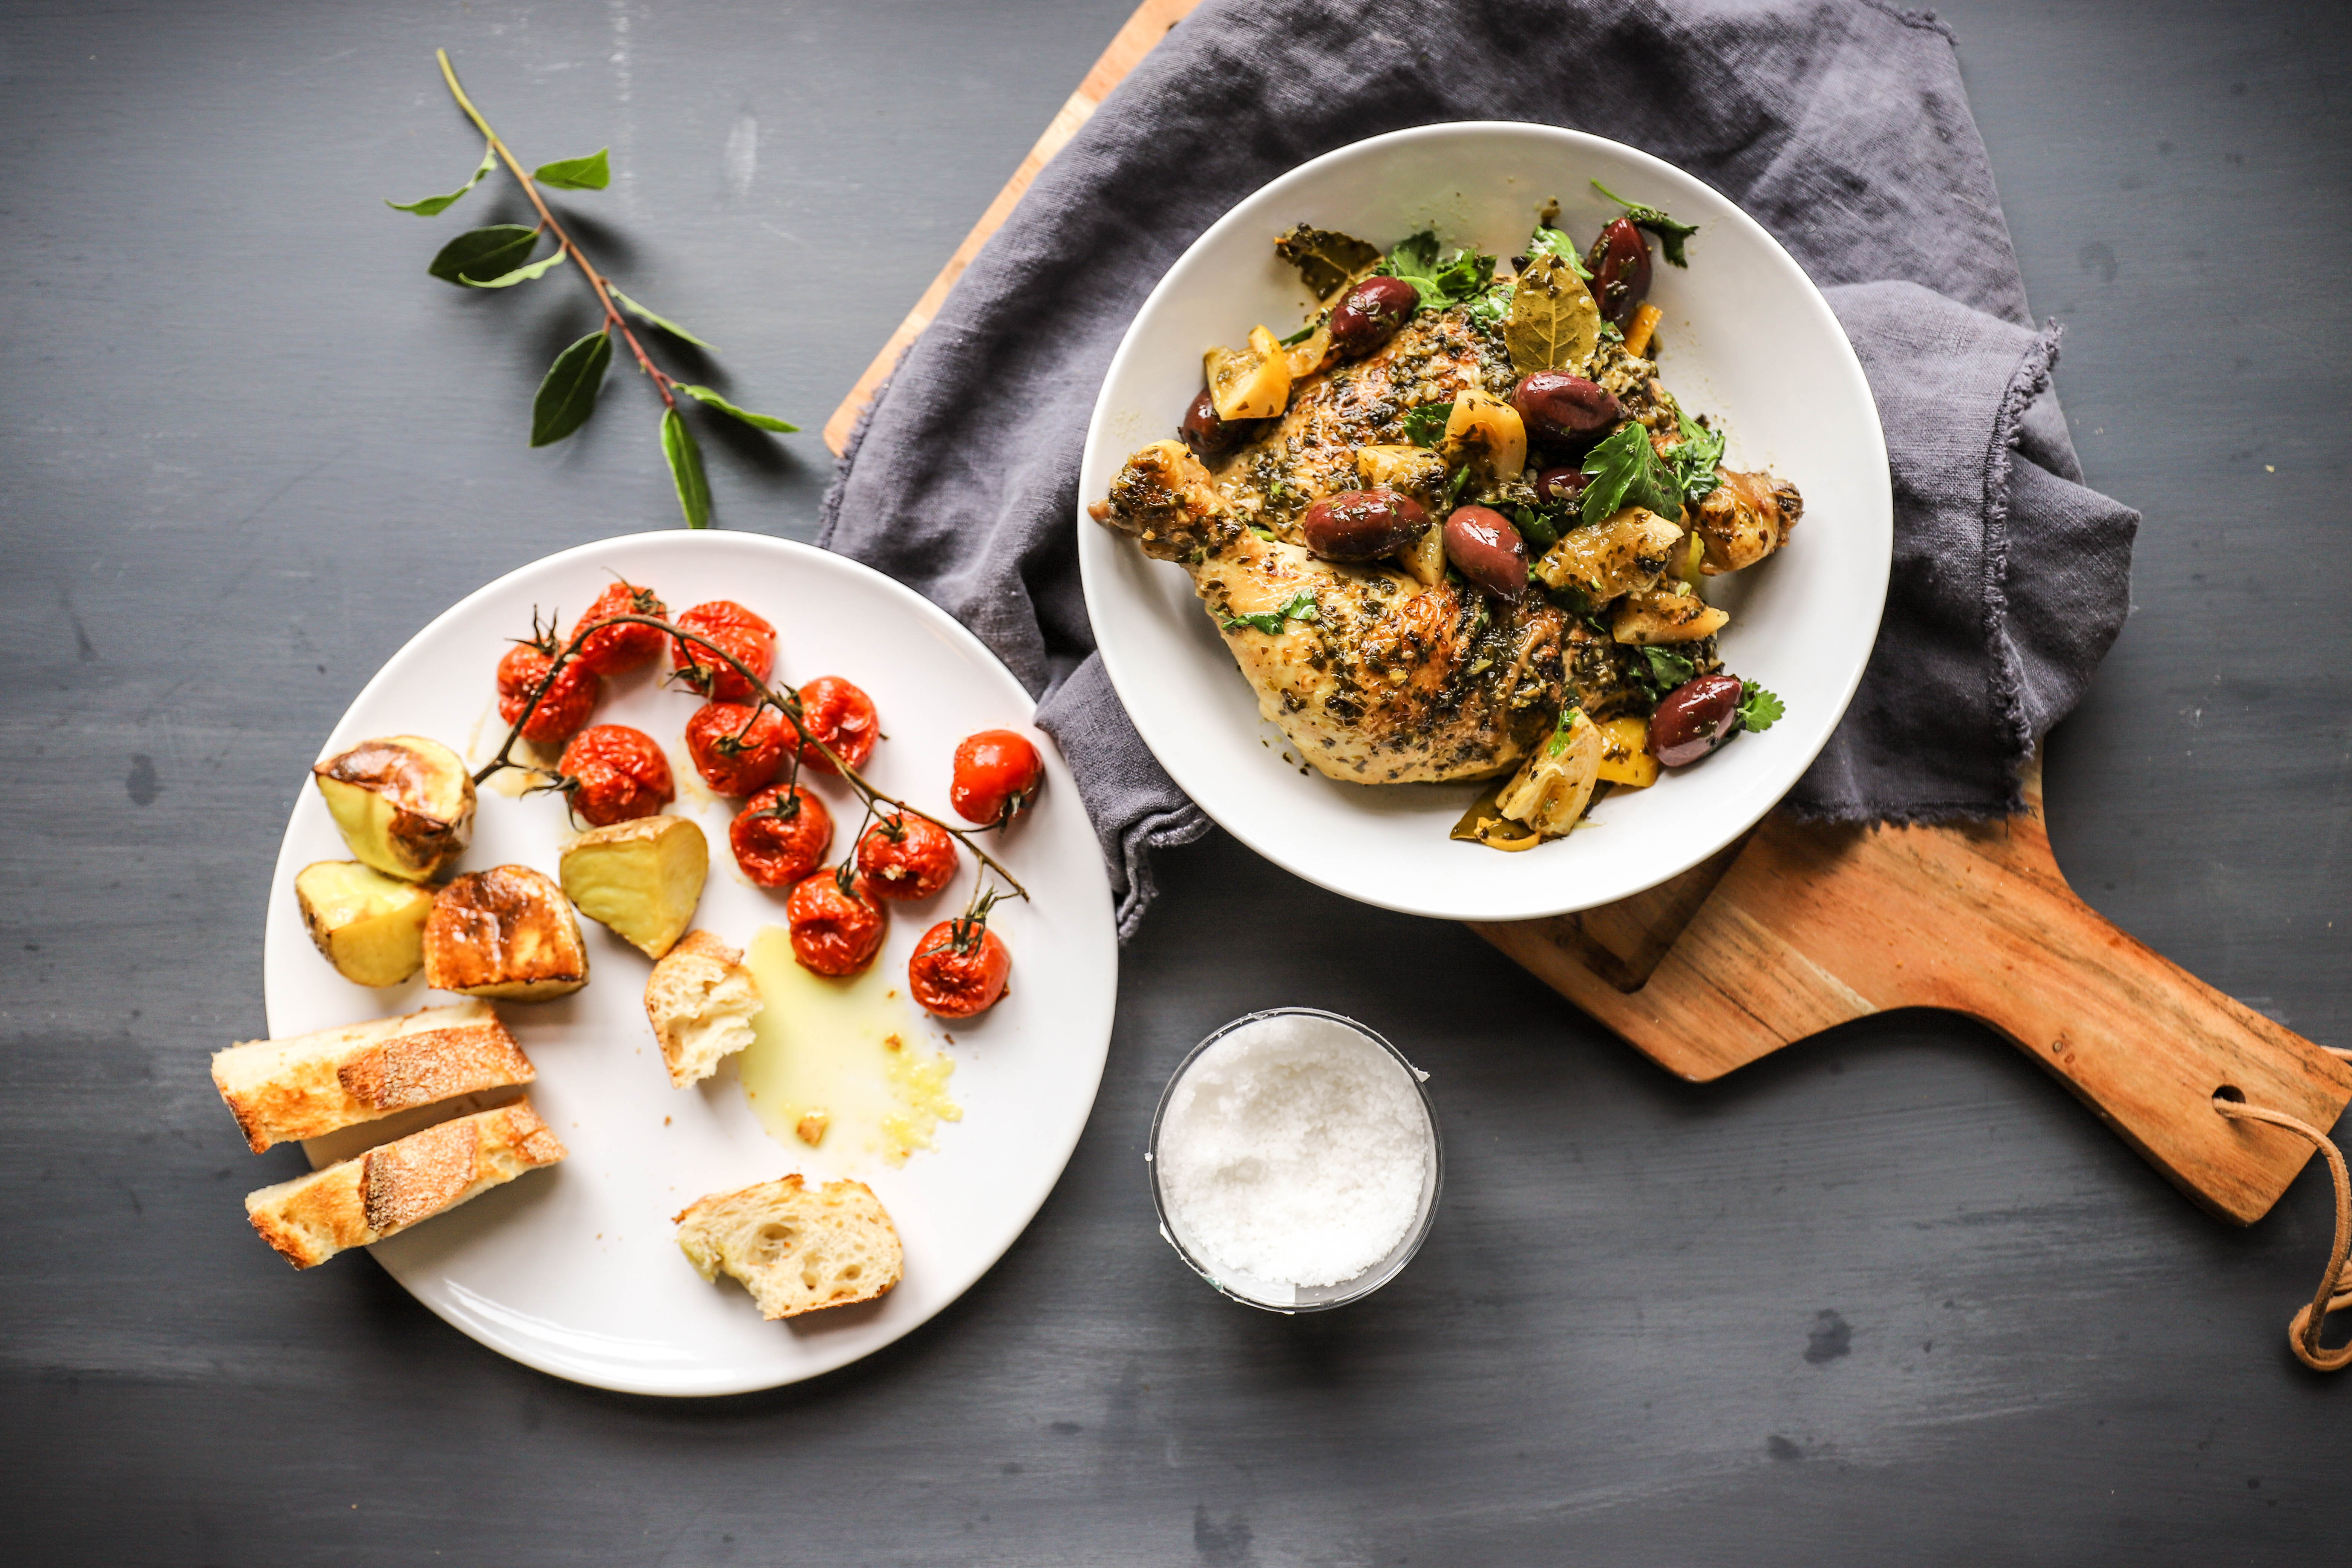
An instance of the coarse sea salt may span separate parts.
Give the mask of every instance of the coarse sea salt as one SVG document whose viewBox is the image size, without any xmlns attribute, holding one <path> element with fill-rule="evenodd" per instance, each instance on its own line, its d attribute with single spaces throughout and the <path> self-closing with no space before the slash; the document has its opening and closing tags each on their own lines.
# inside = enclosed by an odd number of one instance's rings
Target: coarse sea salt
<svg viewBox="0 0 2352 1568">
<path fill-rule="evenodd" d="M 1433 1157 L 1433 1136 L 1424 1103 L 1405 1066 L 1361 1032 L 1332 1017 L 1294 1013 L 1271 1015 L 1234 1027 L 1192 1060 L 1171 1092 L 1156 1147 L 1159 1179 L 1172 1225 L 1189 1247 L 1215 1268 L 1297 1287 L 1333 1286 L 1359 1277 L 1394 1250 L 1415 1223 Z"/>
</svg>

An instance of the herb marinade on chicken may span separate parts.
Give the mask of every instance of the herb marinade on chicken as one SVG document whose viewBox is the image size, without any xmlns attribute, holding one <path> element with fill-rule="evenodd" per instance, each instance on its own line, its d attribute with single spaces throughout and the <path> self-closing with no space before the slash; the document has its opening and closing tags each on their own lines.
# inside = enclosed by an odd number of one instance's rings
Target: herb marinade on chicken
<svg viewBox="0 0 2352 1568">
<path fill-rule="evenodd" d="M 1533 569 L 1538 590 L 1507 602 L 1446 574 L 1413 573 L 1406 562 L 1339 563 L 1309 552 L 1299 524 L 1314 502 L 1379 483 L 1414 499 L 1439 521 L 1459 501 L 1508 510 L 1538 504 L 1529 468 L 1464 487 L 1437 452 L 1417 451 L 1406 416 L 1479 392 L 1507 402 L 1518 379 L 1497 311 L 1475 300 L 1419 310 L 1372 354 L 1344 363 L 1334 352 L 1291 384 L 1286 408 L 1237 451 L 1206 463 L 1179 440 L 1159 441 L 1132 455 L 1091 515 L 1157 558 L 1184 565 L 1267 719 L 1325 775 L 1353 783 L 1445 782 L 1505 773 L 1552 733 L 1570 705 L 1595 720 L 1649 711 L 1658 699 L 1642 644 L 1670 641 L 1696 674 L 1720 668 L 1712 633 L 1682 638 L 1657 618 L 1685 606 L 1654 589 L 1689 552 L 1685 523 L 1631 508 L 1592 527 L 1574 528 Z M 1801 506 L 1792 486 L 1718 471 L 1723 483 L 1686 516 L 1706 540 L 1707 571 L 1734 570 L 1776 549 Z M 1679 437 L 1682 414 L 1647 359 L 1604 335 L 1583 373 L 1616 397 L 1625 416 L 1663 447 Z M 1624 617 L 1635 605 L 1645 607 L 1630 636 Z M 1690 594 L 1684 619 L 1705 605 Z"/>
</svg>

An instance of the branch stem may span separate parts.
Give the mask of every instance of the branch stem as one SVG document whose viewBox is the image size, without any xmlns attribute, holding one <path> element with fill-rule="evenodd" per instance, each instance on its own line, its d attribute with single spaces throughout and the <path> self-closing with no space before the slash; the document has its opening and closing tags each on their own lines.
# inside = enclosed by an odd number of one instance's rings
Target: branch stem
<svg viewBox="0 0 2352 1568">
<path fill-rule="evenodd" d="M 555 237 L 562 251 L 576 263 L 604 310 L 607 331 L 617 329 L 641 369 L 655 384 L 667 409 L 677 409 L 672 380 L 656 366 L 612 298 L 605 279 L 551 211 L 532 178 L 463 90 L 446 49 L 438 49 L 436 55 L 444 78 L 457 102 L 514 176 L 537 212 L 543 226 Z"/>
</svg>

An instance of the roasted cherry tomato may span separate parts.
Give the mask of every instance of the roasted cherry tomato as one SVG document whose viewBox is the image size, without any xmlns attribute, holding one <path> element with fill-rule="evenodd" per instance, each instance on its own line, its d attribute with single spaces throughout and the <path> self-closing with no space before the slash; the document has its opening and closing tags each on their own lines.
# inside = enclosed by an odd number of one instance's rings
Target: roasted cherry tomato
<svg viewBox="0 0 2352 1568">
<path fill-rule="evenodd" d="M 810 734 L 853 768 L 862 768 L 880 734 L 877 713 L 872 701 L 862 689 L 843 678 L 824 675 L 799 688 L 803 723 Z M 804 743 L 801 747 L 801 765 L 826 775 L 838 773 L 831 759 L 814 747 Z"/>
<path fill-rule="evenodd" d="M 654 627 L 631 624 L 609 626 L 591 634 L 581 645 L 574 659 L 597 674 L 616 674 L 635 668 L 659 657 L 667 638 L 664 633 Z M 617 581 L 604 589 L 575 627 L 575 632 L 587 629 L 614 616 L 632 614 L 663 617 L 667 614 L 661 599 L 649 589 Z"/>
<path fill-rule="evenodd" d="M 894 812 L 877 820 L 860 838 L 856 854 L 856 867 L 877 897 L 900 900 L 923 900 L 936 895 L 952 880 L 961 861 L 955 839 L 938 825 L 920 817 Z"/>
<path fill-rule="evenodd" d="M 593 826 L 601 826 L 655 815 L 676 797 L 670 767 L 659 746 L 641 731 L 626 725 L 595 725 L 580 732 L 564 750 L 559 766 L 573 813 Z"/>
<path fill-rule="evenodd" d="M 580 730 L 589 718 L 602 690 L 598 679 L 574 656 L 555 678 L 553 686 L 533 709 L 521 731 L 523 739 L 539 744 L 560 744 Z M 497 671 L 499 717 L 512 725 L 547 679 L 553 661 L 549 653 L 537 645 L 519 642 L 501 658 Z"/>
<path fill-rule="evenodd" d="M 955 810 L 971 822 L 986 826 L 1004 826 L 1032 804 L 1042 784 L 1042 761 L 1034 744 L 1018 733 L 1002 729 L 978 732 L 961 741 L 955 752 L 950 799 Z"/>
<path fill-rule="evenodd" d="M 675 625 L 711 641 L 746 667 L 763 683 L 773 668 L 775 629 L 770 623 L 739 604 L 721 599 L 697 605 L 677 616 Z M 673 668 L 683 684 L 700 694 L 719 700 L 740 701 L 754 696 L 753 688 L 732 668 L 695 645 L 673 638 Z"/>
<path fill-rule="evenodd" d="M 797 785 L 769 788 L 752 798 L 730 824 L 729 837 L 740 868 L 756 884 L 769 888 L 791 887 L 814 872 L 829 849 L 834 824 L 824 801 Z"/>
<path fill-rule="evenodd" d="M 857 973 L 869 966 L 879 949 L 887 929 L 887 911 L 862 879 L 846 875 L 846 868 L 836 868 L 802 879 L 786 901 L 789 936 L 797 962 L 813 972 L 834 978 Z"/>
<path fill-rule="evenodd" d="M 767 787 L 780 773 L 786 754 L 787 726 L 772 708 L 713 700 L 697 710 L 686 726 L 685 742 L 698 773 L 714 792 L 723 795 L 750 796 Z"/>
<path fill-rule="evenodd" d="M 983 914 L 942 921 L 929 930 L 919 942 L 908 964 L 908 987 L 916 1001 L 931 1014 L 958 1019 L 973 1016 L 993 1005 L 1004 992 L 1011 963 L 1009 951 L 998 936 L 985 926 Z"/>
</svg>

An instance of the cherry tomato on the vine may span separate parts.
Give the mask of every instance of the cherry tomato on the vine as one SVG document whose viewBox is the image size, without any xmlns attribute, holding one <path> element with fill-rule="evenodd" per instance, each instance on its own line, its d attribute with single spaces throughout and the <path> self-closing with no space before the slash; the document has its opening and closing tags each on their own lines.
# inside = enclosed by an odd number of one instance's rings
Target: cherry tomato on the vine
<svg viewBox="0 0 2352 1568">
<path fill-rule="evenodd" d="M 918 943 L 908 964 L 909 991 L 919 1005 L 936 1016 L 954 1018 L 970 1017 L 993 1005 L 1004 992 L 1011 964 L 1010 952 L 999 937 L 984 924 L 985 913 L 942 921 L 930 929 Z"/>
<path fill-rule="evenodd" d="M 718 600 L 693 606 L 676 616 L 675 624 L 682 629 L 698 634 L 740 661 L 763 683 L 773 668 L 775 631 L 769 622 L 734 601 Z M 683 684 L 706 697 L 740 701 L 754 696 L 754 689 L 737 670 L 697 645 L 673 638 L 673 668 Z"/>
<path fill-rule="evenodd" d="M 797 961 L 812 972 L 834 978 L 857 973 L 870 965 L 882 942 L 888 922 L 885 907 L 860 878 L 845 877 L 845 868 L 836 868 L 810 876 L 796 885 L 787 902 L 788 934 Z"/>
<path fill-rule="evenodd" d="M 811 736 L 822 742 L 851 768 L 862 768 L 880 734 L 878 717 L 872 700 L 859 687 L 838 676 L 821 676 L 800 688 L 797 694 L 802 705 L 802 722 Z M 804 742 L 801 746 L 801 765 L 827 775 L 838 771 L 824 752 Z"/>
<path fill-rule="evenodd" d="M 697 771 L 714 792 L 724 795 L 749 796 L 766 787 L 777 777 L 785 758 L 787 726 L 773 709 L 715 700 L 698 710 L 686 724 L 685 742 Z"/>
<path fill-rule="evenodd" d="M 950 800 L 955 810 L 966 819 L 983 826 L 1003 826 L 1030 806 L 1042 784 L 1042 761 L 1033 742 L 1014 731 L 991 729 L 965 738 L 955 751 Z"/>
<path fill-rule="evenodd" d="M 729 840 L 741 871 L 756 884 L 768 888 L 790 887 L 814 873 L 830 847 L 834 824 L 824 801 L 798 785 L 772 787 L 753 797 L 730 825 Z"/>
<path fill-rule="evenodd" d="M 957 843 L 946 830 L 921 817 L 893 812 L 878 818 L 862 836 L 856 849 L 856 866 L 877 896 L 901 901 L 932 898 L 953 879 L 960 863 Z"/>
<path fill-rule="evenodd" d="M 660 629 L 630 623 L 593 631 L 581 644 L 574 660 L 599 674 L 617 674 L 637 668 L 659 657 L 667 637 Z M 634 614 L 662 617 L 667 615 L 663 601 L 650 589 L 618 580 L 606 587 L 575 626 L 574 636 L 614 616 Z"/>
<path fill-rule="evenodd" d="M 551 689 L 537 702 L 521 731 L 523 739 L 540 744 L 560 744 L 578 731 L 589 719 L 601 691 L 598 679 L 573 657 L 555 677 Z M 522 713 L 532 696 L 547 679 L 553 662 L 550 653 L 531 643 L 517 643 L 501 658 L 496 670 L 500 720 L 511 725 Z"/>
<path fill-rule="evenodd" d="M 655 815 L 676 797 L 669 764 L 659 746 L 640 731 L 625 725 L 595 725 L 580 732 L 564 750 L 559 766 L 573 813 L 593 826 L 601 826 Z"/>
</svg>

